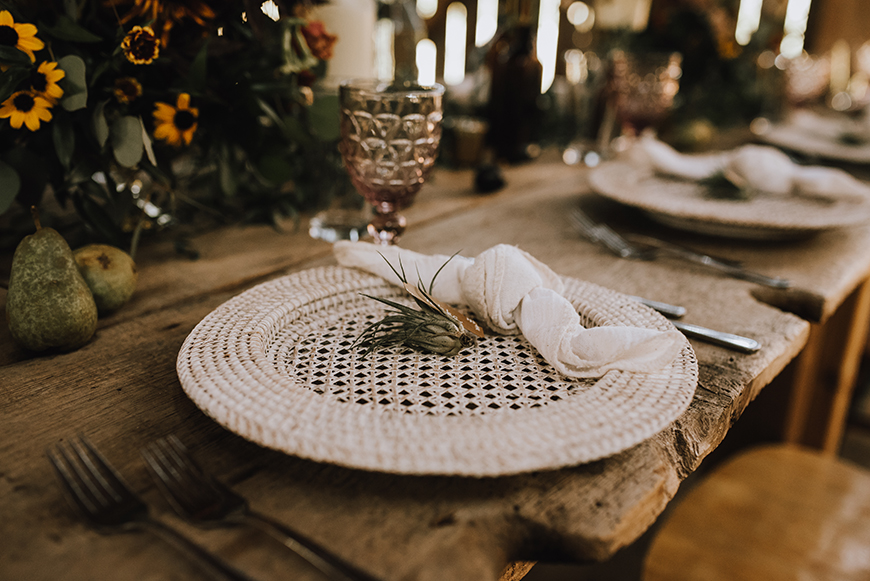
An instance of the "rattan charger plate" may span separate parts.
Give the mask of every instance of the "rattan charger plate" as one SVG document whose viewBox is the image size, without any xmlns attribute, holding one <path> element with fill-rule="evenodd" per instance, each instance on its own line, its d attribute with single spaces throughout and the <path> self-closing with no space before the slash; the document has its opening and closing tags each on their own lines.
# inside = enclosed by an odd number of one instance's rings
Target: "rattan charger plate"
<svg viewBox="0 0 870 581">
<path fill-rule="evenodd" d="M 406 301 L 405 292 L 380 278 L 344 267 L 323 267 L 298 272 L 263 283 L 231 299 L 204 318 L 186 338 L 177 358 L 177 371 L 183 389 L 196 405 L 224 427 L 258 444 L 312 460 L 373 471 L 425 475 L 496 476 L 563 467 L 599 459 L 630 448 L 664 429 L 690 405 L 697 383 L 698 369 L 694 352 L 688 342 L 677 359 L 659 372 L 646 374 L 611 371 L 598 380 L 569 380 L 554 371 L 521 336 L 489 335 L 453 359 L 394 347 L 362 358 L 362 351 L 351 345 L 366 324 L 383 317 L 383 305 L 359 293 Z M 567 295 L 581 314 L 584 326 L 631 325 L 667 330 L 673 326 L 657 313 L 619 293 L 574 279 L 566 279 Z"/>
<path fill-rule="evenodd" d="M 831 161 L 864 164 L 870 163 L 870 142 L 859 139 L 851 142 L 844 137 L 850 134 L 843 132 L 850 126 L 841 119 L 827 119 L 819 117 L 810 121 L 814 124 L 811 128 L 798 122 L 787 121 L 771 125 L 768 129 L 758 135 L 759 141 L 813 158 L 819 158 Z M 852 126 L 857 124 L 852 120 Z"/>
<path fill-rule="evenodd" d="M 589 184 L 594 192 L 623 204 L 641 209 L 654 219 L 669 226 L 698 233 L 745 239 L 789 239 L 805 237 L 827 230 L 870 222 L 870 195 L 862 201 L 851 199 L 825 200 L 797 195 L 761 194 L 747 200 L 722 199 L 711 196 L 707 186 L 696 182 L 657 174 L 653 169 L 615 160 L 601 166 L 590 173 Z"/>
</svg>

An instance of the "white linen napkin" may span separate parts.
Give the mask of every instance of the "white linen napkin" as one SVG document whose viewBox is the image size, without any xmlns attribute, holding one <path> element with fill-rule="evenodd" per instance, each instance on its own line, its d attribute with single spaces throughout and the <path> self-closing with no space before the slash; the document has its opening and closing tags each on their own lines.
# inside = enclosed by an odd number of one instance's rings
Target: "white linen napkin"
<svg viewBox="0 0 870 581">
<path fill-rule="evenodd" d="M 435 273 L 447 262 L 435 280 L 432 293 L 435 298 L 448 303 L 468 305 L 481 322 L 494 331 L 503 334 L 522 334 L 555 369 L 569 377 L 599 377 L 613 369 L 636 372 L 650 372 L 661 368 L 674 360 L 686 344 L 686 339 L 676 329 L 664 332 L 651 329 L 623 326 L 584 328 L 572 304 L 563 296 L 564 286 L 559 276 L 548 267 L 524 251 L 510 245 L 497 245 L 472 258 L 456 256 L 449 261 L 447 255 L 424 255 L 394 246 L 380 246 L 365 242 L 337 241 L 334 245 L 334 253 L 341 266 L 361 269 L 379 276 L 396 285 L 402 284 L 387 262 L 398 269 L 400 260 L 410 284 L 416 285 L 419 279 L 427 289 Z"/>
<path fill-rule="evenodd" d="M 842 169 L 818 166 L 804 166 L 796 164 L 783 152 L 773 147 L 750 144 L 741 146 L 733 150 L 709 154 L 682 154 L 667 144 L 649 135 L 643 135 L 636 143 L 628 157 L 636 162 L 647 163 L 660 173 L 689 180 L 699 180 L 723 174 L 736 185 L 758 192 L 785 195 L 798 195 L 834 201 L 862 202 L 870 196 L 870 187 Z"/>
</svg>

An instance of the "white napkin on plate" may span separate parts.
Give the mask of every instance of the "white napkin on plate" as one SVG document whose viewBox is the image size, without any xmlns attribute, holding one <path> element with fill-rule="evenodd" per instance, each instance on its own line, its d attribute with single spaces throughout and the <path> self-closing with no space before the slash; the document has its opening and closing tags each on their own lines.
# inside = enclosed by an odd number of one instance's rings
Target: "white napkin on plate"
<svg viewBox="0 0 870 581">
<path fill-rule="evenodd" d="M 524 251 L 510 245 L 497 245 L 472 258 L 455 256 L 449 261 L 447 255 L 424 255 L 394 246 L 380 246 L 365 242 L 337 241 L 334 245 L 334 253 L 341 266 L 358 268 L 379 276 L 397 285 L 402 284 L 386 261 L 398 269 L 400 259 L 409 283 L 415 286 L 419 279 L 427 290 L 434 274 L 447 262 L 435 280 L 432 293 L 435 298 L 448 303 L 468 305 L 481 322 L 494 331 L 503 334 L 522 334 L 554 368 L 568 377 L 599 377 L 613 369 L 636 372 L 649 372 L 662 368 L 673 360 L 686 344 L 685 338 L 676 329 L 665 332 L 652 329 L 624 326 L 584 328 L 572 304 L 562 295 L 564 288 L 561 278 L 548 267 Z"/>
<path fill-rule="evenodd" d="M 646 163 L 660 173 L 689 180 L 700 180 L 723 174 L 737 185 L 753 191 L 781 195 L 791 194 L 836 201 L 862 202 L 870 198 L 870 187 L 841 169 L 818 166 L 804 166 L 796 164 L 783 152 L 773 147 L 750 144 L 741 146 L 733 150 L 709 154 L 682 154 L 667 144 L 649 135 L 642 135 L 631 150 L 629 158 L 637 162 Z"/>
</svg>

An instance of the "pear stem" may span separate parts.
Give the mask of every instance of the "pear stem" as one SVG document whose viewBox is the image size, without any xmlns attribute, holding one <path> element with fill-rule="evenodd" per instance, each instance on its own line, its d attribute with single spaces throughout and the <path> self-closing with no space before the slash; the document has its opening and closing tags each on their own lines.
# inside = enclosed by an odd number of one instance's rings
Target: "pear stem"
<svg viewBox="0 0 870 581">
<path fill-rule="evenodd" d="M 36 206 L 31 206 L 31 213 L 37 232 L 42 228 L 39 215 L 39 212 Z"/>
</svg>

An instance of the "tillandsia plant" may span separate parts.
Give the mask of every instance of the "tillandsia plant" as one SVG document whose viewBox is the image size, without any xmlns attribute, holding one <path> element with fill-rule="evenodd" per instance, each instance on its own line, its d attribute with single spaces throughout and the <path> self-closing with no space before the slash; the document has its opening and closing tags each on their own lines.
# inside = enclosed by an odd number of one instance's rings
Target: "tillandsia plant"
<svg viewBox="0 0 870 581">
<path fill-rule="evenodd" d="M 448 259 L 433 276 L 427 290 L 419 279 L 416 287 L 409 284 L 400 259 L 398 271 L 388 260 L 388 265 L 402 282 L 404 286 L 419 307 L 419 310 L 387 299 L 362 293 L 363 295 L 391 307 L 383 319 L 369 325 L 357 339 L 354 345 L 365 349 L 364 358 L 376 349 L 402 345 L 412 348 L 446 356 L 455 356 L 464 348 L 474 345 L 476 338 L 484 336 L 481 328 L 462 314 L 432 297 L 432 290 L 436 277 L 451 259 Z"/>
</svg>

